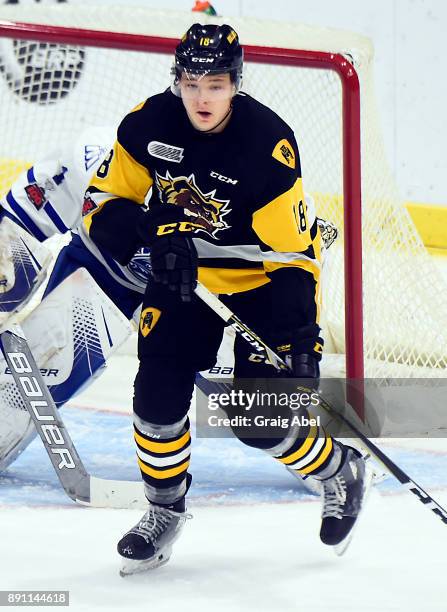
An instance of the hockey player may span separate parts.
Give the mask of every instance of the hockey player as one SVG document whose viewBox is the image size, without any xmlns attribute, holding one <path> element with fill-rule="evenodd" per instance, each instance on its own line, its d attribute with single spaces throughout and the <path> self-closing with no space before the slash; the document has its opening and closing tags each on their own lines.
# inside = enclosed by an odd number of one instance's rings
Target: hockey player
<svg viewBox="0 0 447 612">
<path fill-rule="evenodd" d="M 117 140 L 92 181 L 86 195 L 92 209 L 85 217 L 85 233 L 124 266 L 142 244 L 151 248 L 152 272 L 144 295 L 139 332 L 139 370 L 135 381 L 134 421 L 138 460 L 150 507 L 140 521 L 118 543 L 118 553 L 124 558 L 122 574 L 157 567 L 167 561 L 186 518 L 185 499 L 192 478 L 188 472 L 191 442 L 187 415 L 196 372 L 212 365 L 222 336 L 222 321 L 193 294 L 197 278 L 211 291 L 217 293 L 251 328 L 272 342 L 291 366 L 294 377 L 318 379 L 322 347 L 319 324 L 320 237 L 316 221 L 308 216 L 304 202 L 298 147 L 292 130 L 274 112 L 240 91 L 243 55 L 236 32 L 229 26 L 194 24 L 176 48 L 172 88 L 141 103 L 120 124 Z M 275 439 L 260 438 L 248 439 L 236 431 L 243 442 L 264 450 L 292 470 L 322 482 L 324 504 L 320 537 L 325 544 L 338 545 L 346 541 L 360 511 L 367 482 L 364 459 L 352 448 L 339 443 L 317 427 L 301 427 Z M 273 375 L 271 366 L 252 362 L 247 343 L 236 337 L 235 350 L 235 377 L 250 378 Z M 148 213 L 142 205 L 152 187 Z"/>
<path fill-rule="evenodd" d="M 66 362 L 71 352 L 68 346 L 49 346 L 47 328 L 51 326 L 53 339 L 64 338 L 62 344 L 71 342 L 69 329 L 58 329 L 58 319 L 54 317 L 49 322 L 45 305 L 52 310 L 53 290 L 80 266 L 85 267 L 123 314 L 130 320 L 135 308 L 138 316 L 143 293 L 148 279 L 149 265 L 148 249 L 142 248 L 126 267 L 121 267 L 93 244 L 87 235 L 77 233 L 85 190 L 93 174 L 97 170 L 116 135 L 116 130 L 111 127 L 87 127 L 73 143 L 66 143 L 62 149 L 37 162 L 19 176 L 0 203 L 0 317 L 7 314 L 4 309 L 6 303 L 11 304 L 11 295 L 15 296 L 17 308 L 30 286 L 24 286 L 19 292 L 20 277 L 8 257 L 8 238 L 18 241 L 25 239 L 14 235 L 22 228 L 33 237 L 45 244 L 46 240 L 55 236 L 72 232 L 71 241 L 60 253 L 46 289 L 44 301 L 26 321 L 22 322 L 36 357 L 50 355 L 41 366 L 52 376 L 47 379 L 53 398 L 60 407 L 104 369 L 104 362 L 95 362 L 90 357 L 88 367 L 82 368 L 82 376 Z M 0 352 L 0 471 L 5 470 L 27 446 L 37 433 L 24 406 L 19 410 L 15 386 L 7 372 L 7 365 Z M 226 338 L 221 351 L 223 371 L 229 372 L 232 359 L 230 338 Z M 35 263 L 40 260 L 36 244 L 26 243 Z M 107 344 L 103 349 L 104 361 L 114 352 Z M 313 203 L 310 195 L 306 195 L 309 209 L 313 211 Z M 13 221 L 13 225 L 5 235 L 7 220 Z M 88 198 L 84 204 L 87 209 L 91 205 Z M 61 319 L 61 327 L 68 324 Z"/>
</svg>

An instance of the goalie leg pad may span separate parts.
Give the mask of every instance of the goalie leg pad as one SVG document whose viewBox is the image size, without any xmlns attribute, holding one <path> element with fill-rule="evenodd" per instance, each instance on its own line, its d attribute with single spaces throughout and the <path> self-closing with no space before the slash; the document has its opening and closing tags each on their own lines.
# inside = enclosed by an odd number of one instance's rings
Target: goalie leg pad
<svg viewBox="0 0 447 612">
<path fill-rule="evenodd" d="M 99 288 L 85 269 L 79 269 L 59 284 L 53 292 L 47 295 L 22 324 L 32 352 L 47 383 L 53 398 L 59 407 L 79 392 L 103 371 L 107 360 L 127 338 L 132 329 L 131 324 Z M 17 455 L 15 449 L 23 450 L 32 438 L 28 439 L 30 419 L 4 361 L 0 359 L 0 468 L 10 464 Z"/>
</svg>

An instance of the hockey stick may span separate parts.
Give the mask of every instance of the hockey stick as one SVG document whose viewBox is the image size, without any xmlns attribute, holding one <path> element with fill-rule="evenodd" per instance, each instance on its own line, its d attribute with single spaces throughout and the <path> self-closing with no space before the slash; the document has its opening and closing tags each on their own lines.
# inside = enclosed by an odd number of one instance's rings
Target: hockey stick
<svg viewBox="0 0 447 612">
<path fill-rule="evenodd" d="M 359 440 L 365 451 L 370 455 L 401 483 L 403 488 L 409 491 L 447 525 L 447 511 L 438 503 L 419 485 L 370 440 L 352 423 L 319 395 L 319 405 L 329 414 L 347 425 Z M 268 362 L 279 370 L 291 371 L 288 365 L 225 305 L 213 294 L 200 283 L 198 283 L 195 292 L 208 306 L 226 322 L 254 348 L 263 355 Z M 209 392 L 210 381 L 204 379 L 200 380 L 200 375 L 196 375 L 196 383 L 205 393 Z"/>
<path fill-rule="evenodd" d="M 252 346 L 253 349 L 264 356 L 265 360 L 278 370 L 283 370 L 290 371 L 289 367 L 262 339 L 239 319 L 236 315 L 202 284 L 199 281 L 195 290 L 196 295 L 201 299 L 215 312 Z"/>
<path fill-rule="evenodd" d="M 87 472 L 50 394 L 21 329 L 16 325 L 0 333 L 0 344 L 18 390 L 40 436 L 57 475 L 67 495 L 74 501 L 87 506 L 117 508 L 147 508 L 142 482 L 109 480 L 95 477 Z"/>
</svg>

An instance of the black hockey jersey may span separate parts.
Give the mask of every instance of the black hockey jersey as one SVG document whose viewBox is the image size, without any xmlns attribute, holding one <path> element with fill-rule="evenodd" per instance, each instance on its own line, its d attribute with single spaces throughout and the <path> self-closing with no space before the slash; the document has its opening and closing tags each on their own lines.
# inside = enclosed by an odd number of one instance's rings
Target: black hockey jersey
<svg viewBox="0 0 447 612">
<path fill-rule="evenodd" d="M 298 148 L 291 128 L 271 110 L 246 94 L 240 93 L 233 100 L 233 112 L 225 129 L 219 133 L 206 133 L 196 130 L 189 121 L 181 99 L 167 91 L 149 98 L 126 116 L 119 127 L 117 141 L 92 180 L 86 200 L 84 224 L 92 239 L 107 250 L 122 264 L 140 247 L 136 226 L 148 192 L 152 188 L 149 206 L 182 206 L 201 220 L 193 235 L 199 258 L 199 279 L 212 292 L 225 293 L 249 290 L 269 282 L 268 274 L 283 266 L 296 266 L 309 270 L 318 280 L 320 265 L 320 254 L 316 223 L 309 227 L 303 192 Z"/>
</svg>

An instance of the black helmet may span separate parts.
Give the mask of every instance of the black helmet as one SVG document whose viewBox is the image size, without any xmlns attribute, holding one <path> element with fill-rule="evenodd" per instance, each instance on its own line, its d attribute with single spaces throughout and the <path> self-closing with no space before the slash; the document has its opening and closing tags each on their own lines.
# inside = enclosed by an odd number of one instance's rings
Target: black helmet
<svg viewBox="0 0 447 612">
<path fill-rule="evenodd" d="M 175 55 L 175 61 L 173 69 L 174 81 L 171 90 L 179 96 L 178 85 L 182 72 L 195 78 L 212 74 L 229 73 L 236 90 L 240 89 L 242 79 L 243 51 L 240 45 L 237 33 L 228 24 L 218 25 L 203 25 L 195 23 L 186 33 L 176 48 Z"/>
</svg>

